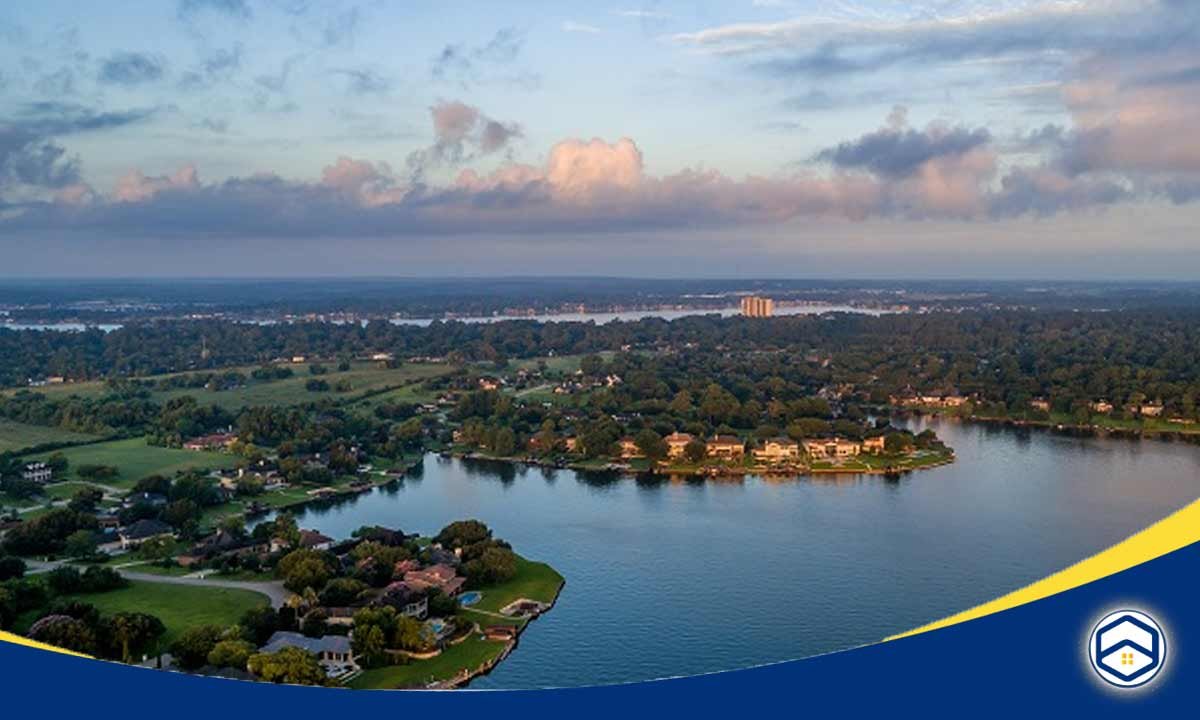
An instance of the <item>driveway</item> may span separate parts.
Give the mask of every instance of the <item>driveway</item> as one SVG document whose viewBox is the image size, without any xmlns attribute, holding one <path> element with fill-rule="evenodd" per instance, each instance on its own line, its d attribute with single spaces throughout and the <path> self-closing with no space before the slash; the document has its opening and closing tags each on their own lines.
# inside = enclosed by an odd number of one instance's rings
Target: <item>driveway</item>
<svg viewBox="0 0 1200 720">
<path fill-rule="evenodd" d="M 281 582 L 254 582 L 227 580 L 216 578 L 183 577 L 169 576 L 147 573 L 140 573 L 135 570 L 120 568 L 114 568 L 122 577 L 131 581 L 198 587 L 208 587 L 247 590 L 257 592 L 268 597 L 273 608 L 278 609 L 283 606 L 292 593 L 284 588 Z M 59 561 L 48 562 L 43 561 L 25 560 L 30 574 L 47 572 L 66 563 Z"/>
</svg>

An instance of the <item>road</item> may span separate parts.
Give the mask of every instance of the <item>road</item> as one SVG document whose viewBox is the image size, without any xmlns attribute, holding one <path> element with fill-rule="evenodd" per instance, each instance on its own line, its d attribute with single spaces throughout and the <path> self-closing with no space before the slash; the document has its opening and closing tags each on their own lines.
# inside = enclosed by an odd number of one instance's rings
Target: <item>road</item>
<svg viewBox="0 0 1200 720">
<path fill-rule="evenodd" d="M 132 581 L 187 586 L 248 590 L 260 593 L 268 597 L 273 608 L 278 609 L 284 605 L 292 593 L 284 588 L 281 582 L 254 582 L 227 580 L 207 577 L 188 577 L 170 576 L 148 573 L 140 573 L 135 570 L 117 567 L 116 570 L 123 578 Z M 47 572 L 66 563 L 59 561 L 52 562 L 25 560 L 29 574 Z"/>
</svg>

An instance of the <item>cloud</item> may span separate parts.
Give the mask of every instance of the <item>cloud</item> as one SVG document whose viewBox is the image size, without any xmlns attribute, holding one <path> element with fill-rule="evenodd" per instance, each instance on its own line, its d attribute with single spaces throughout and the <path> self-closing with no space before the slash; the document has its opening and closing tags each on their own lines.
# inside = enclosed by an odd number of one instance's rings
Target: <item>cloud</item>
<svg viewBox="0 0 1200 720">
<path fill-rule="evenodd" d="M 440 166 L 455 165 L 506 149 L 512 141 L 524 135 L 521 127 L 514 123 L 505 123 L 489 118 L 478 108 L 459 101 L 443 101 L 429 108 L 435 139 L 434 144 L 428 148 L 412 153 L 407 160 L 413 178 L 421 180 L 427 172 Z"/>
<path fill-rule="evenodd" d="M 187 71 L 181 76 L 179 84 L 184 89 L 199 89 L 208 87 L 218 82 L 232 78 L 242 66 L 244 54 L 244 46 L 239 42 L 228 48 L 218 48 L 211 51 L 204 57 L 195 69 Z"/>
<path fill-rule="evenodd" d="M 200 186 L 196 168 L 190 164 L 170 176 L 147 177 L 139 170 L 132 171 L 119 179 L 112 195 L 113 201 L 119 203 L 137 203 L 147 201 L 164 192 L 194 190 Z"/>
<path fill-rule="evenodd" d="M 79 159 L 67 156 L 66 150 L 60 145 L 27 129 L 0 126 L 0 191 L 10 190 L 16 186 L 31 186 L 37 188 L 59 189 L 79 181 Z"/>
<path fill-rule="evenodd" d="M 562 23 L 562 28 L 564 32 L 572 33 L 591 34 L 599 34 L 603 31 L 598 27 L 593 25 L 567 20 Z"/>
<path fill-rule="evenodd" d="M 245 19 L 252 16 L 251 9 L 245 0 L 180 0 L 178 7 L 178 13 L 181 17 L 186 18 L 207 11 L 231 17 Z"/>
<path fill-rule="evenodd" d="M 131 86 L 154 82 L 162 78 L 165 73 L 165 61 L 159 57 L 143 53 L 129 52 L 120 52 L 114 54 L 104 61 L 99 70 L 98 79 L 101 83 Z"/>
<path fill-rule="evenodd" d="M 347 81 L 347 89 L 351 94 L 358 95 L 384 94 L 391 91 L 394 85 L 393 80 L 376 70 L 369 68 L 342 68 L 333 70 L 333 74 L 345 77 Z"/>
<path fill-rule="evenodd" d="M 515 62 L 523 47 L 526 34 L 515 28 L 509 27 L 498 30 L 486 43 L 476 46 L 461 44 L 447 44 L 431 61 L 431 75 L 435 80 L 455 83 L 463 87 L 467 87 L 484 82 L 501 82 L 527 86 L 536 81 L 528 75 L 507 76 L 505 68 Z"/>
<path fill-rule="evenodd" d="M 152 108 L 136 109 L 120 111 L 102 111 L 79 104 L 49 101 L 25 104 L 6 122 L 21 126 L 45 136 L 63 136 L 77 133 L 117 128 L 137 124 L 147 120 L 156 114 L 157 110 Z"/>
<path fill-rule="evenodd" d="M 843 169 L 865 169 L 882 176 L 900 178 L 911 176 L 932 160 L 963 155 L 986 145 L 991 141 L 991 133 L 986 129 L 949 128 L 933 125 L 922 131 L 907 128 L 904 108 L 899 108 L 894 113 L 891 126 L 818 152 L 814 158 Z"/>
</svg>

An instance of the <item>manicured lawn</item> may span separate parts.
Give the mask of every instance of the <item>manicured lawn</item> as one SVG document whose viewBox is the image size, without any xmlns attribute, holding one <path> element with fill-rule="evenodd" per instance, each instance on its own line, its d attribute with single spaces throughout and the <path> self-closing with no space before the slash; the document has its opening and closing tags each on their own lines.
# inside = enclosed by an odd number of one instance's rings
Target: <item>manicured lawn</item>
<svg viewBox="0 0 1200 720">
<path fill-rule="evenodd" d="M 104 614 L 120 612 L 141 612 L 157 616 L 167 628 L 164 646 L 188 628 L 206 624 L 225 626 L 234 625 L 247 610 L 268 604 L 268 599 L 261 594 L 246 590 L 221 588 L 199 587 L 142 582 L 134 582 L 129 587 L 105 593 L 76 596 L 72 598 L 85 601 L 95 606 Z"/>
<path fill-rule="evenodd" d="M 470 608 L 474 609 L 495 612 L 518 598 L 526 598 L 543 602 L 550 602 L 554 600 L 563 582 L 563 577 L 547 564 L 530 561 L 518 556 L 516 577 L 506 583 L 481 589 L 483 596 L 479 602 Z"/>
<path fill-rule="evenodd" d="M 24 424 L 0 418 L 0 453 L 12 451 L 14 452 L 46 443 L 81 443 L 97 440 L 97 436 L 78 433 L 56 428 Z"/>
<path fill-rule="evenodd" d="M 480 639 L 479 636 L 472 636 L 461 643 L 448 648 L 435 658 L 413 662 L 407 665 L 391 666 L 365 671 L 349 683 L 350 687 L 357 689 L 389 689 L 423 687 L 434 681 L 452 678 L 465 668 L 476 668 L 500 654 L 506 643 Z"/>
<path fill-rule="evenodd" d="M 60 452 L 69 460 L 68 479 L 79 479 L 75 472 L 82 465 L 104 465 L 118 468 L 119 477 L 101 481 L 105 485 L 128 488 L 144 477 L 157 474 L 170 477 L 178 471 L 193 469 L 208 469 L 232 467 L 237 460 L 234 456 L 222 453 L 189 451 L 180 449 L 149 446 L 143 438 L 134 438 L 64 449 Z M 31 459 L 46 459 L 49 453 L 29 458 Z"/>
</svg>

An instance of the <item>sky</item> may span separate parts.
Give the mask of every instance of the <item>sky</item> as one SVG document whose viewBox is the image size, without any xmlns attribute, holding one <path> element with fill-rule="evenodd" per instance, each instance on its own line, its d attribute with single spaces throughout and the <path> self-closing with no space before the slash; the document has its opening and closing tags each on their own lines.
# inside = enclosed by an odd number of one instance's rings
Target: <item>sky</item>
<svg viewBox="0 0 1200 720">
<path fill-rule="evenodd" d="M 372 0 L 130 0 L 119 3 L 15 0 L 0 5 L 0 276 L 436 276 L 514 274 L 678 276 L 1144 279 L 1193 279 L 1200 270 L 1200 3 L 1191 0 L 654 0 L 647 2 L 439 2 Z"/>
</svg>

